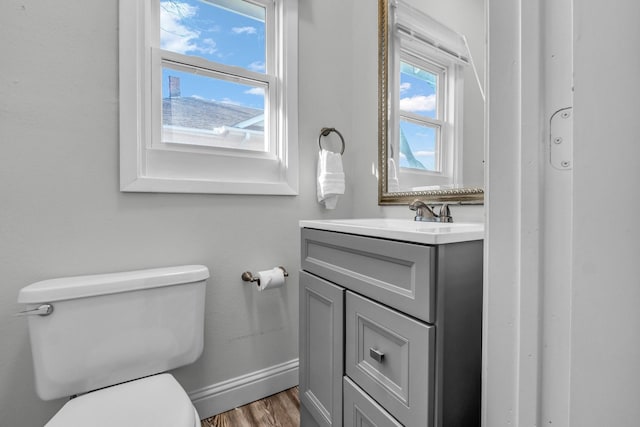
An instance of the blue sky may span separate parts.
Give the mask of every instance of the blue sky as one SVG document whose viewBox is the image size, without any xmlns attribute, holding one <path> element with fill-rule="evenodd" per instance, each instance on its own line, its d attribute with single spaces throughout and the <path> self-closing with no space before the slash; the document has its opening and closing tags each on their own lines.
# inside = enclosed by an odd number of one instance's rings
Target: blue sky
<svg viewBox="0 0 640 427">
<path fill-rule="evenodd" d="M 182 54 L 196 56 L 227 65 L 239 66 L 257 72 L 265 73 L 265 29 L 264 20 L 255 19 L 225 10 L 205 1 L 195 0 L 161 0 L 161 48 Z M 227 82 L 163 68 L 163 96 L 168 96 L 168 75 L 180 77 L 181 97 L 194 97 L 264 109 L 264 94 L 259 88 Z"/>
</svg>

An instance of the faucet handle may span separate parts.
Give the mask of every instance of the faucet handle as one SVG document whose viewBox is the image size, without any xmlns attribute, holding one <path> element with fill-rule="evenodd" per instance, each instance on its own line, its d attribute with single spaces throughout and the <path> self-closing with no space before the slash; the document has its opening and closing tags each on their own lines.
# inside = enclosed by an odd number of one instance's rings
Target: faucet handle
<svg viewBox="0 0 640 427">
<path fill-rule="evenodd" d="M 443 203 L 440 209 L 440 212 L 438 216 L 439 216 L 440 222 L 453 222 L 453 218 L 452 218 L 449 206 L 447 203 Z"/>
</svg>

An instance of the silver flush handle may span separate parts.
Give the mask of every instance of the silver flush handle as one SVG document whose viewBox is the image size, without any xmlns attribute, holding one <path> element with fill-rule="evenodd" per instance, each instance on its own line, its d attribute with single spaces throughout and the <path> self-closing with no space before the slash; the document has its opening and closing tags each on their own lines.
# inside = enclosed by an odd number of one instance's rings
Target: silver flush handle
<svg viewBox="0 0 640 427">
<path fill-rule="evenodd" d="M 33 309 L 27 310 L 22 311 L 15 314 L 17 316 L 25 316 L 34 315 L 45 316 L 49 315 L 53 312 L 54 308 L 53 305 L 49 304 L 43 304 L 38 307 Z"/>
<path fill-rule="evenodd" d="M 383 363 L 384 359 L 384 353 L 376 349 L 372 348 L 369 349 L 370 357 L 371 357 L 379 363 Z"/>
</svg>

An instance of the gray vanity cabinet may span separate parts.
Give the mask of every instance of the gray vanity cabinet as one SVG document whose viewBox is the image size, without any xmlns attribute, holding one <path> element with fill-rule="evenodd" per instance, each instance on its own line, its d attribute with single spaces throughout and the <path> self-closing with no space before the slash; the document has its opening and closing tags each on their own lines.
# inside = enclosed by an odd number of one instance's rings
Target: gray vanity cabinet
<svg viewBox="0 0 640 427">
<path fill-rule="evenodd" d="M 482 240 L 433 245 L 400 241 L 303 227 L 302 234 L 300 290 L 300 378 L 301 426 L 442 427 L 480 427 L 481 324 L 482 316 Z"/>
</svg>

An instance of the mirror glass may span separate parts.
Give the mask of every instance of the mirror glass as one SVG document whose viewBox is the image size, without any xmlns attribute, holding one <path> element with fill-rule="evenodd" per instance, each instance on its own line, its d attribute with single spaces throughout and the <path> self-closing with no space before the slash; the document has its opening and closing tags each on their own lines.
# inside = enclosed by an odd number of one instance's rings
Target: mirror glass
<svg viewBox="0 0 640 427">
<path fill-rule="evenodd" d="M 483 203 L 485 117 L 484 80 L 485 72 L 486 38 L 485 0 L 379 0 L 378 16 L 379 60 L 379 204 L 406 204 L 417 198 L 433 202 L 458 202 Z"/>
</svg>

